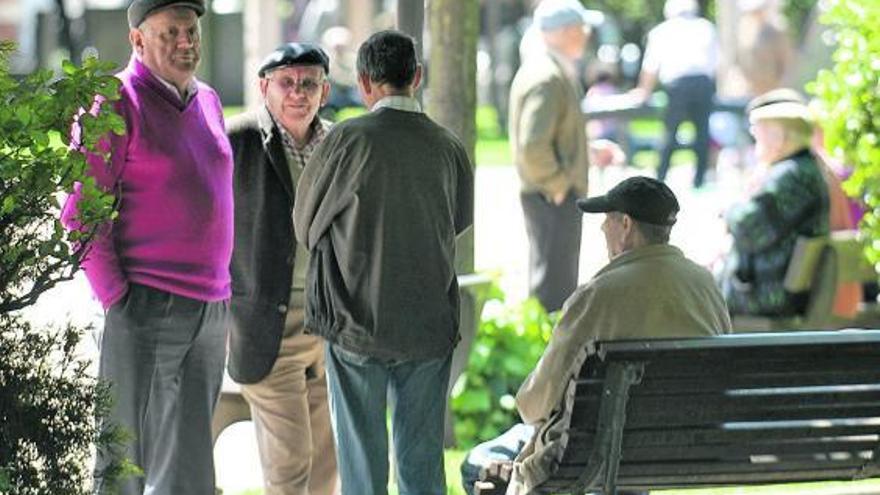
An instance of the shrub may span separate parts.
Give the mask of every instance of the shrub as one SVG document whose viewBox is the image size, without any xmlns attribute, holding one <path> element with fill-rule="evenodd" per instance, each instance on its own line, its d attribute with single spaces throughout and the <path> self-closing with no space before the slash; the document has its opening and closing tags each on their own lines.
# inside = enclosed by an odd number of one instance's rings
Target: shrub
<svg viewBox="0 0 880 495">
<path fill-rule="evenodd" d="M 0 355 L 4 356 L 0 370 L 0 492 L 21 495 L 42 495 L 47 494 L 84 495 L 91 492 L 87 488 L 92 474 L 89 465 L 93 446 L 118 450 L 125 439 L 117 429 L 99 430 L 95 419 L 106 415 L 109 409 L 109 398 L 106 387 L 98 382 L 87 369 L 89 364 L 76 356 L 75 351 L 83 331 L 69 325 L 55 332 L 34 331 L 28 323 L 13 315 L 1 315 L 0 320 Z M 102 475 L 111 480 L 133 471 L 133 467 L 125 463 L 110 465 Z"/>
<path fill-rule="evenodd" d="M 83 331 L 68 324 L 60 329 L 34 328 L 16 312 L 36 301 L 40 294 L 73 275 L 85 250 L 70 250 L 69 242 L 85 248 L 95 226 L 110 219 L 115 212 L 112 197 L 101 192 L 92 179 L 85 177 L 86 164 L 81 151 L 94 151 L 99 138 L 109 132 L 124 132 L 124 122 L 105 105 L 101 111 L 75 118 L 81 108 L 90 108 L 97 94 L 111 101 L 118 96 L 118 80 L 106 74 L 111 66 L 90 58 L 79 68 L 65 61 L 61 78 L 43 70 L 19 81 L 9 76 L 7 58 L 13 47 L 9 42 L 0 41 L 0 494 L 33 495 L 84 495 L 91 492 L 88 481 L 92 475 L 89 461 L 95 448 L 119 450 L 123 438 L 112 424 L 99 431 L 96 420 L 105 417 L 108 409 L 106 389 L 88 374 L 88 364 L 74 353 Z M 76 180 L 82 182 L 84 200 L 79 205 L 84 230 L 68 235 L 58 222 L 58 194 L 69 191 Z M 109 465 L 104 472 L 109 482 L 132 469 L 123 463 Z M 71 147 L 69 137 L 72 126 L 81 136 L 78 146 Z"/>
<path fill-rule="evenodd" d="M 514 396 L 521 384 L 540 358 L 548 342 L 556 317 L 548 314 L 536 299 L 529 299 L 514 308 L 503 305 L 503 295 L 498 287 L 493 287 L 483 312 L 483 316 L 470 355 L 468 365 L 453 388 L 450 405 L 455 417 L 455 436 L 462 448 L 468 448 L 480 442 L 496 437 L 521 420 L 515 408 Z"/>
<path fill-rule="evenodd" d="M 875 241 L 867 246 L 869 259 L 876 265 L 880 260 L 880 208 L 880 83 L 880 24 L 876 23 L 880 15 L 880 3 L 861 0 L 832 0 L 821 20 L 830 26 L 836 48 L 833 56 L 834 68 L 821 71 L 808 89 L 819 97 L 827 111 L 823 123 L 826 133 L 826 144 L 832 152 L 854 167 L 853 174 L 845 184 L 847 194 L 864 199 L 867 211 L 859 227 L 867 238 Z"/>
<path fill-rule="evenodd" d="M 90 58 L 79 68 L 65 61 L 63 77 L 57 78 L 49 71 L 40 71 L 18 82 L 9 75 L 6 59 L 13 46 L 7 42 L 0 42 L 0 199 L 0 313 L 7 313 L 33 304 L 40 295 L 61 281 L 71 279 L 81 253 L 70 251 L 68 241 L 85 241 L 96 224 L 110 217 L 113 211 L 113 197 L 102 193 L 93 180 L 85 177 L 85 160 L 80 150 L 71 148 L 69 139 L 73 118 L 81 108 L 90 108 L 96 94 L 113 100 L 118 93 L 119 81 L 106 73 L 113 65 Z M 85 114 L 76 121 L 77 130 L 82 136 L 82 149 L 94 150 L 98 139 L 109 132 L 124 133 L 124 121 L 111 112 L 111 105 L 104 105 L 97 115 Z M 58 221 L 58 195 L 71 189 L 74 181 L 82 181 L 84 201 L 79 203 L 85 230 L 67 234 Z"/>
</svg>

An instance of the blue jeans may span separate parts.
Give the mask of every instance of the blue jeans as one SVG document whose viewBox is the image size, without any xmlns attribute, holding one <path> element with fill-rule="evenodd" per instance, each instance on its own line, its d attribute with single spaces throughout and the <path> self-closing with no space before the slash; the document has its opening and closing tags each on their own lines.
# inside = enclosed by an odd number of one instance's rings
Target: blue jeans
<svg viewBox="0 0 880 495">
<path fill-rule="evenodd" d="M 327 345 L 326 350 L 326 370 L 329 381 L 330 404 L 336 442 L 338 467 L 343 495 L 386 495 L 389 472 L 387 418 L 388 399 L 390 399 L 392 437 L 399 495 L 426 494 L 444 495 L 446 490 L 443 456 L 444 418 L 451 360 L 451 354 L 441 359 L 409 361 L 384 360 L 344 350 L 335 345 Z"/>
<path fill-rule="evenodd" d="M 469 451 L 461 466 L 461 478 L 464 490 L 468 495 L 472 495 L 475 482 L 479 480 L 481 468 L 487 467 L 494 461 L 513 461 L 534 433 L 534 426 L 519 423 L 498 437 L 480 444 Z"/>
</svg>

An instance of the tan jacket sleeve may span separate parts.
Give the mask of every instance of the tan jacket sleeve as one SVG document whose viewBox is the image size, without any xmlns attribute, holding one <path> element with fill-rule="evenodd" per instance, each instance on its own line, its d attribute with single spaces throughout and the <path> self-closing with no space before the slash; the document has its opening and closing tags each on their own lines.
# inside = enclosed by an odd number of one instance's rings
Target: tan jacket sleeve
<svg viewBox="0 0 880 495">
<path fill-rule="evenodd" d="M 562 112 L 561 106 L 566 99 L 558 95 L 561 88 L 557 87 L 555 81 L 548 81 L 532 88 L 523 98 L 517 134 L 519 138 L 517 153 L 523 179 L 539 187 L 544 194 L 551 197 L 564 192 L 570 188 L 570 182 L 566 170 L 554 150 L 554 139 L 556 135 L 557 116 Z"/>
<path fill-rule="evenodd" d="M 547 348 L 535 368 L 520 387 L 516 397 L 516 404 L 524 423 L 533 424 L 545 421 L 560 402 L 570 377 L 578 372 L 585 357 L 584 349 L 588 342 L 595 339 L 597 334 L 594 326 L 600 318 L 601 306 L 595 304 L 595 290 L 589 285 L 578 289 L 574 295 L 570 297 L 554 330 Z"/>
</svg>

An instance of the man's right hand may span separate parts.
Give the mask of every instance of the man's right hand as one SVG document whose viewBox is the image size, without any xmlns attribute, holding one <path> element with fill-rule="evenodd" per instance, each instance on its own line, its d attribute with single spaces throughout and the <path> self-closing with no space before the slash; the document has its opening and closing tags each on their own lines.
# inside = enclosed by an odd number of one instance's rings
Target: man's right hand
<svg viewBox="0 0 880 495">
<path fill-rule="evenodd" d="M 554 204 L 558 206 L 562 204 L 566 199 L 568 195 L 568 188 L 566 190 L 558 192 L 552 195 L 551 200 Z"/>
</svg>

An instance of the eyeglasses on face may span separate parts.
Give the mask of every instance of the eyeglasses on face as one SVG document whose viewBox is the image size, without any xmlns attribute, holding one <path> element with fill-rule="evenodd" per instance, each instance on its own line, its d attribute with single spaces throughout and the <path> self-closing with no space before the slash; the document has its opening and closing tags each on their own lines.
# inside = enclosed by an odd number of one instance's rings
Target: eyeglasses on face
<svg viewBox="0 0 880 495">
<path fill-rule="evenodd" d="M 290 77 L 280 76 L 282 77 L 270 77 L 269 80 L 274 82 L 283 92 L 287 93 L 294 90 L 306 94 L 313 95 L 321 89 L 324 81 L 307 78 L 296 80 Z"/>
</svg>

